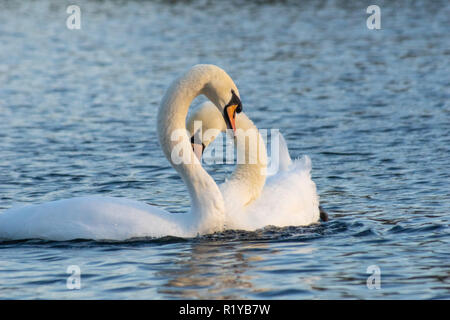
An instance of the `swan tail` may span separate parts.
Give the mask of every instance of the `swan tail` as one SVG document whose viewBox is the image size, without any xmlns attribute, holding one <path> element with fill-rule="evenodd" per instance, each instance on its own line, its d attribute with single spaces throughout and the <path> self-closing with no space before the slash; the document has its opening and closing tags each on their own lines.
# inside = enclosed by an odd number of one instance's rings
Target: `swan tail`
<svg viewBox="0 0 450 320">
<path fill-rule="evenodd" d="M 324 210 L 322 206 L 319 205 L 319 207 L 320 217 L 321 221 L 325 222 L 329 221 L 329 217 L 328 213 Z"/>
</svg>

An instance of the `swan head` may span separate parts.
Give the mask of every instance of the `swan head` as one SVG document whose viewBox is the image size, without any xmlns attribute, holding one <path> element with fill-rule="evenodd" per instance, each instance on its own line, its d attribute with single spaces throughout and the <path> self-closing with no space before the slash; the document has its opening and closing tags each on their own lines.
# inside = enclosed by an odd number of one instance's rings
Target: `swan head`
<svg viewBox="0 0 450 320">
<path fill-rule="evenodd" d="M 172 83 L 162 99 L 157 118 L 157 130 L 160 143 L 167 158 L 171 161 L 174 150 L 179 150 L 178 138 L 172 139 L 175 133 L 180 129 L 184 130 L 186 127 L 186 117 L 190 106 L 192 102 L 197 96 L 202 95 L 206 96 L 219 113 L 219 117 L 229 130 L 233 137 L 236 130 L 236 115 L 242 111 L 242 105 L 238 90 L 235 84 L 229 75 L 222 69 L 214 65 L 204 64 L 200 64 L 192 67 Z M 187 148 L 189 140 L 184 142 Z M 186 140 L 190 138 L 186 136 Z M 186 158 L 190 158 L 189 154 Z"/>
<path fill-rule="evenodd" d="M 229 75 L 222 69 L 214 65 L 197 65 L 190 69 L 198 70 L 202 73 L 205 73 L 209 75 L 209 81 L 206 82 L 201 92 L 215 105 L 222 115 L 228 129 L 232 129 L 234 133 L 236 129 L 235 119 L 236 121 L 236 114 L 241 112 L 243 110 L 239 92 L 235 84 Z"/>
<path fill-rule="evenodd" d="M 200 160 L 203 153 L 210 143 L 214 141 L 221 132 L 225 132 L 228 126 L 220 112 L 214 104 L 208 101 L 200 105 L 189 117 L 187 121 L 187 129 L 191 138 L 191 144 L 194 152 L 198 159 Z"/>
<path fill-rule="evenodd" d="M 189 117 L 188 117 L 186 126 L 189 134 L 193 150 L 198 159 L 200 160 L 205 149 L 218 137 L 221 132 L 226 132 L 230 129 L 224 118 L 214 104 L 209 101 L 206 101 L 193 111 Z M 238 130 L 233 134 L 236 143 L 242 133 L 245 137 L 248 129 L 255 130 L 256 135 L 258 132 L 252 121 L 243 112 L 238 115 L 234 114 L 233 117 L 233 123 Z"/>
</svg>

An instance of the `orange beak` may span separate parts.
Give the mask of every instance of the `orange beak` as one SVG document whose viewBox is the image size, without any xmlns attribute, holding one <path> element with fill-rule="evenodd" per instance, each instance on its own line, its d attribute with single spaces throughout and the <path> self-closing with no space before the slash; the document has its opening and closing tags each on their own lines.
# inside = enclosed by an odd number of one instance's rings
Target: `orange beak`
<svg viewBox="0 0 450 320">
<path fill-rule="evenodd" d="M 229 128 L 229 129 L 233 129 L 233 132 L 236 132 L 236 127 L 235 123 L 236 115 L 236 110 L 238 106 L 237 104 L 235 105 L 231 105 L 225 108 L 225 119 Z"/>
</svg>

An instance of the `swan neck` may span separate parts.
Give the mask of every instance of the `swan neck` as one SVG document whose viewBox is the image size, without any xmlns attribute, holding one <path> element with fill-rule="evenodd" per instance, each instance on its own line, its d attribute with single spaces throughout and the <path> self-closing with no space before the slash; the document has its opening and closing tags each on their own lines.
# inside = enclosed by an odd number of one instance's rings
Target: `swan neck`
<svg viewBox="0 0 450 320">
<path fill-rule="evenodd" d="M 252 121 L 243 114 L 243 115 L 238 118 L 237 122 L 238 129 L 236 133 L 237 163 L 236 169 L 230 179 L 231 183 L 240 183 L 240 190 L 244 187 L 247 191 L 247 195 L 244 199 L 245 204 L 248 204 L 259 197 L 263 189 L 266 180 L 267 162 L 267 152 L 264 141 L 259 131 Z"/>
<path fill-rule="evenodd" d="M 197 224 L 195 227 L 201 232 L 209 233 L 221 230 L 223 227 L 224 207 L 223 199 L 218 187 L 212 178 L 202 167 L 192 150 L 185 123 L 187 114 L 191 103 L 197 96 L 203 93 L 203 88 L 208 82 L 208 76 L 204 73 L 199 74 L 194 72 L 189 72 L 184 75 L 173 82 L 163 98 L 158 112 L 157 123 L 158 136 L 161 147 L 166 157 L 171 164 L 180 175 L 188 189 L 191 201 L 191 211 L 197 218 Z"/>
</svg>

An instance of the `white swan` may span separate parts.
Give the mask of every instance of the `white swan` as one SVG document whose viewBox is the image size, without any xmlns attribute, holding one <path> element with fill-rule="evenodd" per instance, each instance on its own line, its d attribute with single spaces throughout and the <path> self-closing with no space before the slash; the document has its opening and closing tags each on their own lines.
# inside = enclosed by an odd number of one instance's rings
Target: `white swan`
<svg viewBox="0 0 450 320">
<path fill-rule="evenodd" d="M 281 134 L 279 148 L 279 171 L 266 178 L 267 154 L 263 139 L 255 125 L 243 112 L 236 116 L 236 129 L 235 136 L 238 158 L 245 155 L 246 162 L 237 164 L 232 176 L 224 183 L 219 186 L 224 198 L 226 210 L 225 223 L 227 228 L 235 229 L 254 230 L 270 225 L 281 227 L 288 226 L 303 226 L 318 222 L 320 217 L 319 202 L 315 184 L 310 178 L 311 162 L 308 157 L 292 161 L 286 144 Z M 206 101 L 189 117 L 187 125 L 195 153 L 199 158 L 203 151 L 217 136 L 220 132 L 224 132 L 227 128 L 222 116 L 212 103 Z M 246 143 L 245 136 L 248 142 L 252 141 L 257 148 L 251 149 L 251 143 Z M 202 130 L 202 136 L 199 131 L 200 125 Z M 258 153 L 254 152 L 258 148 Z"/>
<path fill-rule="evenodd" d="M 0 214 L 0 239 L 27 239 L 34 238 L 54 240 L 93 239 L 125 240 L 135 237 L 157 237 L 168 236 L 189 237 L 223 230 L 224 226 L 225 212 L 222 194 L 214 181 L 202 167 L 192 151 L 190 140 L 187 133 L 185 123 L 189 107 L 195 97 L 202 94 L 208 97 L 214 104 L 230 127 L 234 129 L 234 116 L 241 108 L 238 91 L 232 79 L 221 69 L 212 65 L 197 65 L 173 82 L 162 99 L 157 118 L 157 128 L 160 145 L 166 157 L 182 178 L 189 191 L 191 206 L 189 213 L 181 214 L 172 214 L 162 209 L 143 203 L 127 199 L 98 196 L 81 197 L 10 209 Z M 174 150 L 181 150 L 182 159 L 192 160 L 179 163 L 179 157 L 174 156 Z"/>
</svg>

